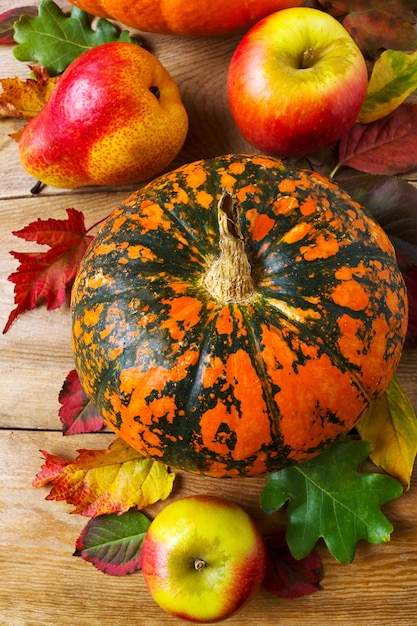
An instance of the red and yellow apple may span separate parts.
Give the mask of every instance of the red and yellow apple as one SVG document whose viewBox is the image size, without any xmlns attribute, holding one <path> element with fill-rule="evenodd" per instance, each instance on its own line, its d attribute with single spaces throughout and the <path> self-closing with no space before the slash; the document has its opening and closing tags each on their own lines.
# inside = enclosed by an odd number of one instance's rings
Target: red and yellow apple
<svg viewBox="0 0 417 626">
<path fill-rule="evenodd" d="M 306 7 L 296 7 L 282 10 L 266 17 L 249 30 L 239 43 L 231 59 L 227 79 L 228 99 L 231 113 L 239 130 L 250 144 L 262 151 L 283 157 L 297 156 L 310 154 L 337 141 L 357 119 L 366 95 L 368 76 L 365 60 L 360 50 L 346 29 L 334 18 L 326 12 Z"/>
<path fill-rule="evenodd" d="M 112 42 L 95 47 L 80 55 L 62 74 L 45 106 L 24 128 L 19 144 L 19 152 L 22 165 L 34 178 L 48 185 L 71 188 L 89 185 L 121 185 L 135 183 L 151 178 L 168 166 L 180 150 L 185 140 L 188 128 L 188 117 L 175 82 L 157 58 L 139 45 L 125 42 Z"/>
<path fill-rule="evenodd" d="M 156 602 L 163 610 L 178 617 L 195 622 L 214 622 L 228 617 L 246 602 L 259 588 L 264 578 L 266 565 L 266 549 L 262 535 L 253 520 L 239 505 L 223 498 L 203 495 L 197 495 L 176 500 L 165 507 L 153 520 L 144 538 L 142 549 L 142 569 L 148 589 Z"/>
</svg>

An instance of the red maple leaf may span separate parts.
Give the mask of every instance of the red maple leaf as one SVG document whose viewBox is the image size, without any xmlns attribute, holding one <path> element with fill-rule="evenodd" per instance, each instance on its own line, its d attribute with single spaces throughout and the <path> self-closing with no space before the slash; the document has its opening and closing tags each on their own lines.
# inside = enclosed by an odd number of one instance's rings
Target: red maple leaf
<svg viewBox="0 0 417 626">
<path fill-rule="evenodd" d="M 49 246 L 50 249 L 45 252 L 9 252 L 20 264 L 16 270 L 7 278 L 16 285 L 14 290 L 16 307 L 10 314 L 2 333 L 7 332 L 15 319 L 23 312 L 34 308 L 41 302 L 46 300 L 47 310 L 59 308 L 65 300 L 67 291 L 74 279 L 80 261 L 93 237 L 87 234 L 84 221 L 84 214 L 74 209 L 67 209 L 68 219 L 57 220 L 52 218 L 45 220 L 39 219 L 13 234 L 25 240 Z"/>
</svg>

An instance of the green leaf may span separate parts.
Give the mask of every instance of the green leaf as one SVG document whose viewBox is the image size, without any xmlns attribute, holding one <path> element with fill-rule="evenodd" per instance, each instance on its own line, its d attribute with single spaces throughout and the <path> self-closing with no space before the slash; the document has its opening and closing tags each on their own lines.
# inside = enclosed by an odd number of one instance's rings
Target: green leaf
<svg viewBox="0 0 417 626">
<path fill-rule="evenodd" d="M 91 519 L 81 533 L 77 540 L 74 556 L 80 556 L 85 560 L 91 563 L 99 570 L 109 575 L 116 576 L 122 576 L 133 572 L 141 568 L 141 549 L 144 538 L 151 521 L 142 513 L 132 509 L 123 514 L 110 514 Z"/>
<path fill-rule="evenodd" d="M 377 545 L 389 541 L 393 527 L 380 510 L 381 505 L 400 496 L 403 491 L 401 484 L 390 476 L 378 474 L 360 473 L 356 471 L 357 466 L 369 456 L 371 449 L 371 443 L 364 441 L 344 440 L 333 445 L 326 451 L 309 461 L 290 467 L 269 475 L 267 484 L 261 493 L 260 500 L 261 507 L 265 513 L 270 514 L 280 509 L 288 501 L 288 523 L 286 537 L 289 548 L 293 556 L 298 559 L 305 558 L 312 550 L 318 540 L 322 538 L 333 556 L 341 563 L 350 563 L 354 558 L 357 544 L 361 539 Z"/>
<path fill-rule="evenodd" d="M 365 101 L 358 119 L 359 123 L 368 123 L 384 117 L 394 111 L 417 87 L 417 51 L 413 53 L 406 53 L 401 51 L 387 50 L 381 54 L 374 66 L 369 83 Z"/>
<path fill-rule="evenodd" d="M 125 41 L 140 44 L 137 40 L 129 36 L 128 31 L 120 32 L 117 27 L 106 19 L 98 19 L 94 31 L 91 27 L 91 15 L 73 6 L 70 16 L 63 13 L 60 8 L 51 0 L 42 0 L 38 10 L 38 16 L 32 17 L 23 14 L 14 25 L 14 39 L 19 45 L 13 49 L 15 58 L 21 61 L 32 61 L 44 66 L 47 70 L 50 76 L 61 74 L 71 62 L 84 52 L 93 47 L 106 43 L 116 41 Z"/>
<path fill-rule="evenodd" d="M 357 430 L 362 438 L 371 442 L 373 450 L 370 455 L 372 461 L 393 476 L 409 487 L 414 464 L 417 454 L 417 420 L 412 406 L 407 396 L 403 390 L 396 376 L 394 376 L 389 385 L 385 394 L 377 400 L 361 419 L 357 426 Z"/>
</svg>

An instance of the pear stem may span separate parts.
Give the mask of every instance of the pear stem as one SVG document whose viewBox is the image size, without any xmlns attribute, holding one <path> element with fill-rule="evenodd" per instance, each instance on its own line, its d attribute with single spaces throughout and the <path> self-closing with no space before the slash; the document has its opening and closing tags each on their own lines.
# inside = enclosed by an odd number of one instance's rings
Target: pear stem
<svg viewBox="0 0 417 626">
<path fill-rule="evenodd" d="M 41 191 L 44 185 L 39 179 L 35 184 L 30 190 L 30 193 L 34 195 L 39 194 Z"/>
<path fill-rule="evenodd" d="M 255 290 L 251 274 L 251 269 L 245 249 L 245 243 L 239 226 L 238 203 L 229 191 L 223 190 L 218 206 L 219 239 L 220 255 L 213 263 L 205 275 L 203 283 L 212 297 L 224 303 L 236 303 L 246 301 L 252 296 Z"/>
<path fill-rule="evenodd" d="M 204 568 L 206 564 L 204 560 L 200 558 L 196 558 L 194 562 L 194 566 L 195 570 L 200 571 Z"/>
</svg>

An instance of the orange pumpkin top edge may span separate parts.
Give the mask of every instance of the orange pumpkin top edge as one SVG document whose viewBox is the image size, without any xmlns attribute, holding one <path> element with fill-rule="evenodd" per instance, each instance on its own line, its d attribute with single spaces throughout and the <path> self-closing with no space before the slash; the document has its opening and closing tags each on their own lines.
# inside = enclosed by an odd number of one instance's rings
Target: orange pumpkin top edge
<svg viewBox="0 0 417 626">
<path fill-rule="evenodd" d="M 189 36 L 213 36 L 230 34 L 248 28 L 267 15 L 282 9 L 301 5 L 303 0 L 247 0 L 243 2 L 239 0 L 229 0 L 225 3 L 219 0 L 199 0 L 199 2 L 191 2 L 184 0 L 68 0 L 74 5 L 83 10 L 96 16 L 114 19 L 129 27 L 147 32 Z"/>
</svg>

